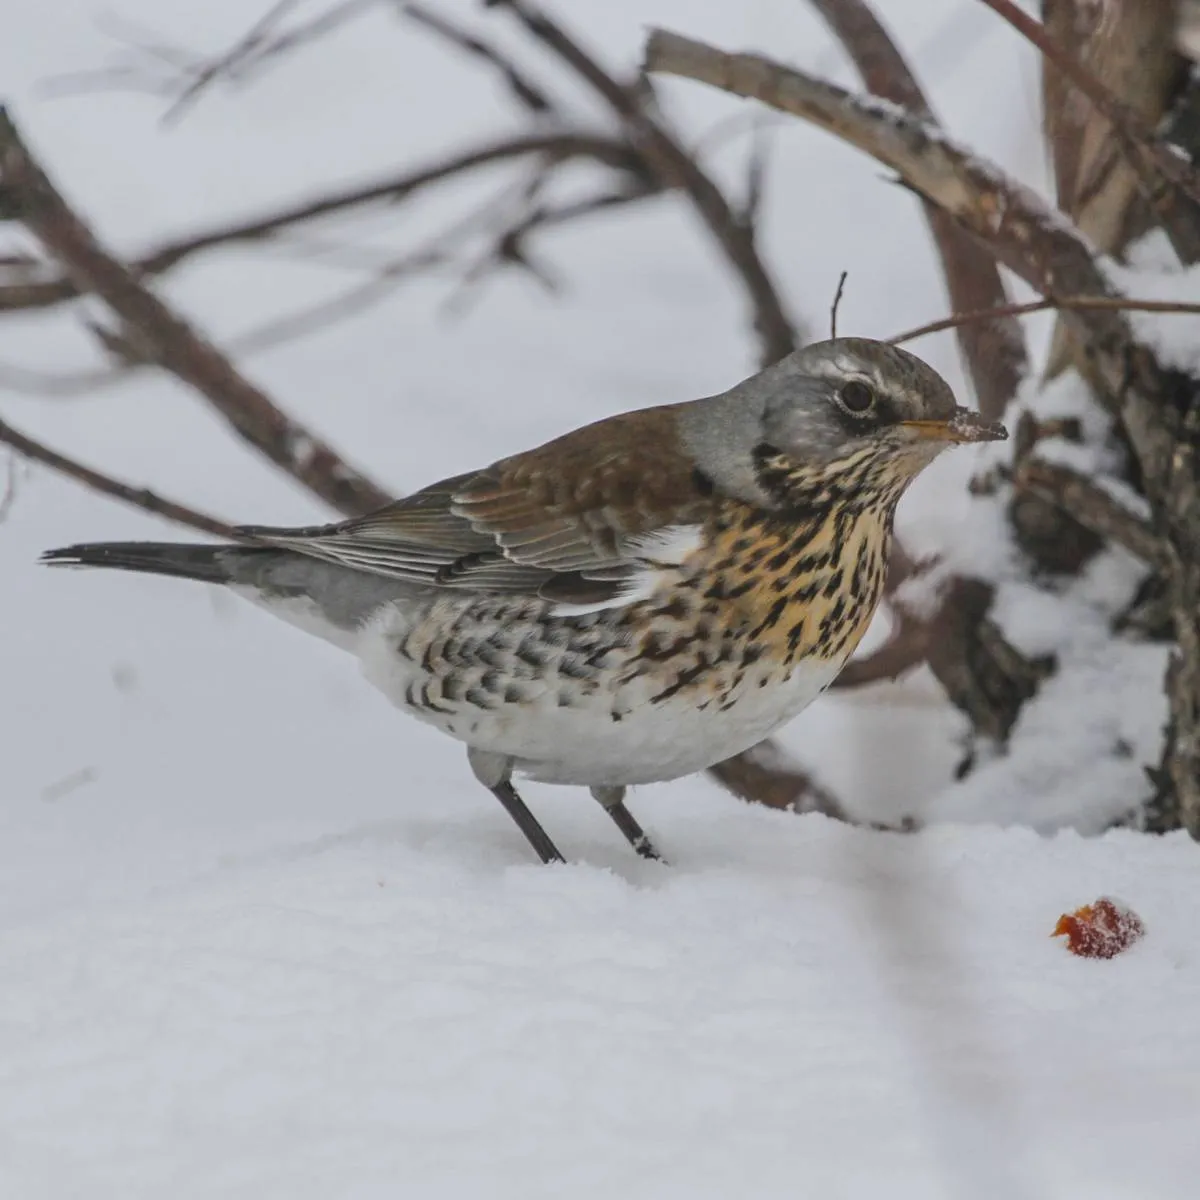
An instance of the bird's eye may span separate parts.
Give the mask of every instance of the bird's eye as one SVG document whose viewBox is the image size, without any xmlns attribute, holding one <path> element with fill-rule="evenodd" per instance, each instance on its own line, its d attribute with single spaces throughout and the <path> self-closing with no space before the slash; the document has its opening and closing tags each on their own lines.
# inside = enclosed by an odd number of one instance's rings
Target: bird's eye
<svg viewBox="0 0 1200 1200">
<path fill-rule="evenodd" d="M 872 389 L 866 384 L 857 380 L 852 380 L 844 385 L 837 394 L 838 402 L 845 411 L 855 416 L 862 416 L 868 413 L 875 405 L 875 395 Z"/>
</svg>

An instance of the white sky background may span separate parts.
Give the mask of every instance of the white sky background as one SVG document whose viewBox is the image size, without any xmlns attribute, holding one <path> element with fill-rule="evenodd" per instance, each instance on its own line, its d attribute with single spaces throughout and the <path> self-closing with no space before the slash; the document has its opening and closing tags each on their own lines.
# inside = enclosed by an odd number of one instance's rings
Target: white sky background
<svg viewBox="0 0 1200 1200">
<path fill-rule="evenodd" d="M 1050 1189 L 996 1195 L 1190 1196 L 1198 1048 L 1151 1035 L 1194 1013 L 1197 972 L 1181 889 L 1195 868 L 1191 844 L 945 830 L 917 844 L 749 810 L 697 778 L 639 792 L 633 804 L 675 860 L 674 877 L 632 861 L 600 812 L 571 790 L 529 786 L 528 799 L 577 868 L 538 872 L 500 806 L 471 780 L 459 745 L 391 711 L 337 651 L 201 586 L 131 576 L 52 573 L 33 564 L 41 549 L 82 540 L 189 536 L 38 470 L 26 470 L 0 535 L 0 951 L 8 998 L 0 1002 L 0 1181 L 11 1172 L 18 1195 L 377 1196 L 559 1195 L 796 1195 L 799 1181 L 828 1196 L 989 1194 L 972 1169 L 998 1170 L 1014 1137 L 1021 1171 Z M 447 282 L 411 281 L 366 315 L 240 364 L 287 408 L 398 492 L 492 460 L 612 412 L 721 390 L 752 371 L 757 353 L 742 292 L 682 199 L 666 198 L 539 239 L 536 247 L 566 283 L 559 297 L 510 272 L 491 279 L 458 315 L 446 314 Z M 47 0 L 5 13 L 0 78 L 14 116 L 66 194 L 120 253 L 326 188 L 430 161 L 523 122 L 492 76 L 381 10 L 239 90 L 213 89 L 178 125 L 162 126 L 163 100 L 117 91 L 48 100 L 40 86 L 53 76 L 103 65 L 115 47 L 96 22 L 106 10 L 200 53 L 223 50 L 258 13 L 243 1 Z M 947 311 L 918 205 L 868 160 L 796 122 L 773 125 L 761 246 L 791 308 L 823 337 L 838 273 L 849 271 L 840 332 L 884 337 Z M 81 458 L 235 521 L 303 524 L 328 514 L 233 439 L 199 399 L 149 371 L 91 398 L 53 401 L 0 392 L 5 418 Z M 1036 131 L 1037 63 L 1016 36 L 979 6 L 948 0 L 879 2 L 949 128 L 1032 185 L 1046 186 Z M 923 807 L 950 777 L 958 723 L 920 679 L 900 692 L 822 701 L 788 730 L 787 743 L 850 803 L 885 816 Z M 633 65 L 646 27 L 659 24 L 732 48 L 757 48 L 853 83 L 824 28 L 796 0 L 579 0 L 556 8 L 613 65 Z M 219 342 L 345 287 L 359 275 L 269 246 L 205 256 L 167 280 L 163 290 Z M 1109 889 L 1126 894 L 1160 937 L 1097 975 L 1045 939 L 1058 913 Z M 413 247 L 501 184 L 495 172 L 375 216 L 303 235 L 379 247 Z M 96 365 L 93 349 L 65 313 L 0 319 L 0 363 L 58 372 Z M 902 508 L 901 528 L 921 550 L 955 535 L 969 453 L 932 472 Z M 749 108 L 697 86 L 663 82 L 663 101 L 693 138 Z M 934 928 L 930 944 L 879 974 L 898 878 Z M 981 790 L 1004 819 L 1038 819 L 1035 787 Z M 953 340 L 946 334 L 913 347 L 963 389 Z M 745 136 L 728 140 L 712 163 L 736 187 L 748 147 Z M 1089 802 L 1076 787 L 1077 811 L 1059 797 L 1048 823 L 1070 822 Z M 960 937 L 953 913 L 965 912 L 986 943 Z M 570 89 L 578 112 L 606 120 L 590 96 Z M 501 14 L 485 25 L 521 51 Z M 1010 1069 L 1012 1089 L 996 1086 L 995 1055 Z M 474 4 L 442 7 L 479 20 Z M 26 244 L 9 228 L 0 249 Z"/>
</svg>

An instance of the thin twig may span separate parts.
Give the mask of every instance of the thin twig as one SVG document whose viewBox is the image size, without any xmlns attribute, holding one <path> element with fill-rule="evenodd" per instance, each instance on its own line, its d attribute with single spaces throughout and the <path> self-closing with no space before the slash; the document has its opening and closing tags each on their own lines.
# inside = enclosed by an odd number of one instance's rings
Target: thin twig
<svg viewBox="0 0 1200 1200">
<path fill-rule="evenodd" d="M 538 8 L 522 0 L 489 0 L 489 6 L 509 10 L 535 40 L 546 46 L 601 96 L 628 130 L 631 144 L 665 189 L 679 188 L 687 195 L 746 288 L 755 313 L 754 326 L 759 336 L 763 364 L 775 361 L 792 351 L 797 343 L 796 327 L 784 310 L 783 303 L 755 245 L 754 229 L 738 218 L 719 188 L 671 133 L 651 116 L 636 89 L 622 84 L 557 23 Z"/>
<path fill-rule="evenodd" d="M 341 513 L 361 513 L 388 503 L 389 494 L 346 463 L 333 448 L 279 409 L 263 391 L 248 381 L 216 347 L 201 337 L 164 302 L 147 290 L 134 273 L 106 252 L 80 218 L 72 211 L 25 146 L 9 116 L 0 109 L 0 188 L 13 204 L 24 224 L 59 262 L 81 291 L 92 292 L 106 303 L 149 357 L 206 398 L 244 440 Z"/>
<path fill-rule="evenodd" d="M 848 273 L 844 269 L 840 274 L 830 311 L 830 339 L 837 339 L 837 319 L 838 311 Z"/>
<path fill-rule="evenodd" d="M 1132 311 L 1166 314 L 1200 314 L 1200 303 L 1193 303 L 1107 296 L 1069 296 L 1046 298 L 1036 301 L 1001 306 L 994 308 L 959 313 L 903 332 L 886 339 L 892 344 L 900 344 L 977 321 L 986 321 L 998 316 L 1018 317 L 1045 311 L 1062 309 L 1087 310 Z"/>
<path fill-rule="evenodd" d="M 324 13 L 272 39 L 268 38 L 269 31 L 295 6 L 295 0 L 280 0 L 231 50 L 205 64 L 164 113 L 162 119 L 165 124 L 179 119 L 213 83 L 222 78 L 232 80 L 245 77 L 264 62 L 317 40 L 371 8 L 379 0 L 342 0 Z"/>
<path fill-rule="evenodd" d="M 125 483 L 70 458 L 19 432 L 6 422 L 0 419 L 0 442 L 9 446 L 25 458 L 42 464 L 96 491 L 135 507 L 213 536 L 233 540 L 245 540 L 232 525 L 149 490 Z"/>
<path fill-rule="evenodd" d="M 935 117 L 911 69 L 866 0 L 809 0 L 849 53 L 869 91 L 935 123 Z M 958 342 L 982 415 L 999 420 L 1027 371 L 1028 358 L 1022 331 L 1016 321 L 997 314 L 993 319 L 958 327 Z M 1009 299 L 994 258 L 941 207 L 924 201 L 924 215 L 940 259 L 952 310 L 959 312 L 999 309 Z"/>
<path fill-rule="evenodd" d="M 403 1 L 398 6 L 400 13 L 439 36 L 462 51 L 491 65 L 500 73 L 510 91 L 523 106 L 539 116 L 558 112 L 559 106 L 540 85 L 534 83 L 510 57 L 486 39 L 457 25 L 446 18 L 421 4 Z"/>
</svg>

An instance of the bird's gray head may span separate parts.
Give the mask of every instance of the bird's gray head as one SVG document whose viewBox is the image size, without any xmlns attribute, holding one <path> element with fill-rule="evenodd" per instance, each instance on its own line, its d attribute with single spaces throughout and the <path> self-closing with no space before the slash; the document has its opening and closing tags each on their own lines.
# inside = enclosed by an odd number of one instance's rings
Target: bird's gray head
<svg viewBox="0 0 1200 1200">
<path fill-rule="evenodd" d="M 947 382 L 916 356 L 889 344 L 860 338 L 842 338 L 812 344 L 795 352 L 720 395 L 684 407 L 680 419 L 681 436 L 702 470 L 723 492 L 753 503 L 777 508 L 786 503 L 791 484 L 818 486 L 836 480 L 868 491 L 879 489 L 897 495 L 939 452 L 955 444 L 1007 438 L 1004 428 L 958 406 Z"/>
</svg>

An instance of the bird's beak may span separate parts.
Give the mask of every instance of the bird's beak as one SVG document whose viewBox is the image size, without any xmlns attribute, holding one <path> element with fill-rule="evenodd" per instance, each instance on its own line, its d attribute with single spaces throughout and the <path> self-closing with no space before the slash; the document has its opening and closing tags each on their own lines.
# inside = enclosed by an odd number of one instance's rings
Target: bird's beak
<svg viewBox="0 0 1200 1200">
<path fill-rule="evenodd" d="M 971 410 L 959 407 L 948 420 L 922 420 L 902 422 L 902 427 L 909 430 L 920 439 L 939 440 L 957 443 L 967 443 L 1006 440 L 1009 434 L 1001 423 L 984 420 L 979 414 Z"/>
</svg>

